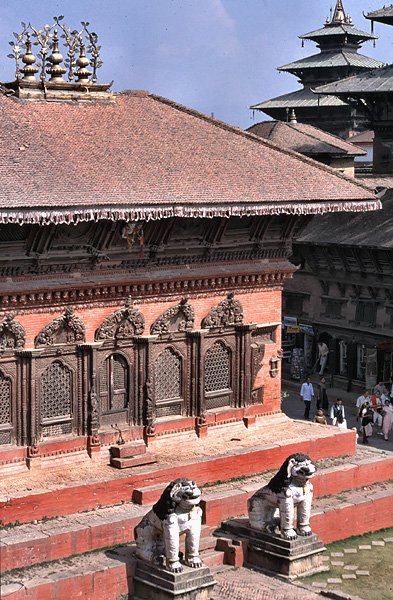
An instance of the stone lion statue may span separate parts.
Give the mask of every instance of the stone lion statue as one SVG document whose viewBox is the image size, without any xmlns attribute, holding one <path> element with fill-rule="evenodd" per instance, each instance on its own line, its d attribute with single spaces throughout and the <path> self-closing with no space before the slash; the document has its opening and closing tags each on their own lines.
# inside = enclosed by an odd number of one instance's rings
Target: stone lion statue
<svg viewBox="0 0 393 600">
<path fill-rule="evenodd" d="M 135 528 L 135 537 L 137 545 L 137 557 L 160 566 L 164 564 L 170 572 L 178 573 L 184 570 L 179 557 L 180 536 L 185 534 L 185 565 L 194 568 L 201 568 L 203 564 L 199 557 L 199 545 L 201 526 L 202 511 L 199 505 L 201 496 L 201 492 L 194 481 L 184 478 L 180 478 L 171 482 L 164 491 L 158 501 Z"/>
<path fill-rule="evenodd" d="M 256 492 L 248 501 L 249 522 L 251 527 L 270 533 L 274 533 L 276 527 L 279 526 L 282 538 L 289 540 L 297 539 L 297 535 L 308 536 L 312 534 L 310 523 L 310 517 L 313 492 L 313 487 L 310 479 L 317 470 L 309 456 L 301 453 L 296 453 L 287 458 L 275 476 L 270 480 L 268 484 Z M 297 512 L 297 532 L 294 526 L 295 514 L 295 508 Z"/>
</svg>

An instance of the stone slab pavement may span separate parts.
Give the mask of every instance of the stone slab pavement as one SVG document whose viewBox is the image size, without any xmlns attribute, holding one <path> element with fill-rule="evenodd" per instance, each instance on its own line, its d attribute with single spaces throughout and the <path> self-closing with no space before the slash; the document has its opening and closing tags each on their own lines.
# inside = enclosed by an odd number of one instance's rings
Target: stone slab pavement
<svg viewBox="0 0 393 600">
<path fill-rule="evenodd" d="M 212 598 L 218 600 L 322 600 L 320 595 L 306 588 L 271 577 L 259 572 L 244 568 L 238 568 L 213 573 L 217 583 L 212 594 Z"/>
</svg>

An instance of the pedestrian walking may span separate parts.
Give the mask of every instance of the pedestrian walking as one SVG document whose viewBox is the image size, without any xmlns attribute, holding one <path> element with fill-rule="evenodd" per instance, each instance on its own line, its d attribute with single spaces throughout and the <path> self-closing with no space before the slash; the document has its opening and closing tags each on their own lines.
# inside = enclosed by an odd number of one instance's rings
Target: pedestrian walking
<svg viewBox="0 0 393 600">
<path fill-rule="evenodd" d="M 308 376 L 306 380 L 301 386 L 300 395 L 304 403 L 305 407 L 304 417 L 306 420 L 310 420 L 310 414 L 311 402 L 314 396 L 314 390 L 311 382 Z"/>
</svg>

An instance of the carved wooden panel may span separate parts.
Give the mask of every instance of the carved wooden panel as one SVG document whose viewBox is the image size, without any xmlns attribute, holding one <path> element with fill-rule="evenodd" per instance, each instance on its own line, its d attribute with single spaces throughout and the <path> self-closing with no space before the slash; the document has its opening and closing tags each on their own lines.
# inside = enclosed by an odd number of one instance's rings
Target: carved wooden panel
<svg viewBox="0 0 393 600">
<path fill-rule="evenodd" d="M 65 311 L 63 315 L 55 319 L 43 328 L 36 338 L 35 343 L 35 347 L 50 346 L 60 344 L 73 344 L 85 341 L 85 328 L 83 322 L 75 315 L 72 307 L 68 307 Z"/>
<path fill-rule="evenodd" d="M 151 326 L 151 334 L 156 334 L 163 335 L 174 332 L 183 332 L 190 331 L 193 329 L 195 318 L 195 314 L 193 308 L 188 302 L 188 300 L 184 298 L 177 305 L 170 308 L 161 315 Z"/>
<path fill-rule="evenodd" d="M 48 437 L 73 433 L 72 432 L 73 387 L 72 382 L 72 373 L 70 369 L 60 361 L 55 361 L 46 368 L 41 377 L 40 418 L 42 429 L 43 437 Z M 56 421 L 51 423 L 50 421 Z"/>
<path fill-rule="evenodd" d="M 100 369 L 99 376 L 99 392 L 101 409 L 101 413 L 123 410 L 128 406 L 127 365 L 125 358 L 118 354 L 113 354 L 106 358 Z"/>
<path fill-rule="evenodd" d="M 226 390 L 230 388 L 230 362 L 231 358 L 229 349 L 220 342 L 216 342 L 206 353 L 205 368 L 205 391 L 210 392 L 220 390 Z"/>
<path fill-rule="evenodd" d="M 229 293 L 227 299 L 221 302 L 209 312 L 209 314 L 202 320 L 201 327 L 204 328 L 220 328 L 220 329 L 231 326 L 239 325 L 243 323 L 243 309 L 240 302 L 234 298 L 234 293 Z"/>
<path fill-rule="evenodd" d="M 19 349 L 25 347 L 25 330 L 18 322 L 14 320 L 14 316 L 15 315 L 11 314 L 6 316 L 4 320 L 0 322 L 0 353 L 10 350 Z"/>
<path fill-rule="evenodd" d="M 12 386 L 11 379 L 5 375 L 1 370 L 0 373 L 0 445 L 11 443 L 11 438 L 12 416 L 11 412 L 12 408 Z"/>
<path fill-rule="evenodd" d="M 229 405 L 231 401 L 232 393 L 232 353 L 230 348 L 220 341 L 215 341 L 206 352 L 204 366 L 205 397 L 206 409 L 211 409 Z"/>
<path fill-rule="evenodd" d="M 111 314 L 110 316 L 106 318 L 97 330 L 95 336 L 96 341 L 101 340 L 124 340 L 133 336 L 137 336 L 142 334 L 144 330 L 144 318 L 142 313 L 131 305 L 131 297 L 127 298 L 124 308 L 123 308 Z"/>
<path fill-rule="evenodd" d="M 181 370 L 182 362 L 180 356 L 171 348 L 167 348 L 157 357 L 155 364 L 155 396 L 157 402 L 181 397 Z"/>
</svg>

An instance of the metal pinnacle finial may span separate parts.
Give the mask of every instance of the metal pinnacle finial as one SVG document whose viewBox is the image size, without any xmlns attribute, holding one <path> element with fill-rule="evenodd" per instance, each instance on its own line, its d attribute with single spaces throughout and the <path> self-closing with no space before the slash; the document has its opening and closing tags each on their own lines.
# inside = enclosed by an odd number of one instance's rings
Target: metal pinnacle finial
<svg viewBox="0 0 393 600">
<path fill-rule="evenodd" d="M 63 61 L 63 55 L 59 51 L 59 45 L 58 30 L 55 28 L 53 38 L 52 53 L 48 60 L 52 65 L 48 70 L 47 68 L 47 73 L 51 75 L 50 80 L 52 82 L 64 82 L 63 76 L 66 72 L 66 69 L 61 66 L 61 64 Z"/>
<path fill-rule="evenodd" d="M 296 114 L 294 109 L 292 109 L 290 113 L 289 122 L 292 123 L 297 123 L 297 119 Z"/>
<path fill-rule="evenodd" d="M 79 58 L 75 61 L 78 68 L 76 74 L 79 83 L 83 83 L 85 84 L 90 82 L 89 78 L 93 73 L 86 68 L 89 64 L 90 60 L 86 57 L 85 50 L 85 46 L 82 42 L 80 45 L 80 51 Z"/>
<path fill-rule="evenodd" d="M 342 0 L 337 0 L 335 9 L 333 15 L 332 19 L 332 23 L 345 23 L 346 21 L 346 15 L 344 9 Z"/>
<path fill-rule="evenodd" d="M 28 31 L 26 34 L 26 51 L 24 55 L 22 55 L 21 60 L 26 66 L 21 69 L 21 71 L 24 75 L 23 80 L 26 81 L 37 81 L 36 76 L 35 76 L 39 69 L 35 66 L 36 58 L 31 51 L 32 45 L 31 39 L 31 35 Z"/>
</svg>

